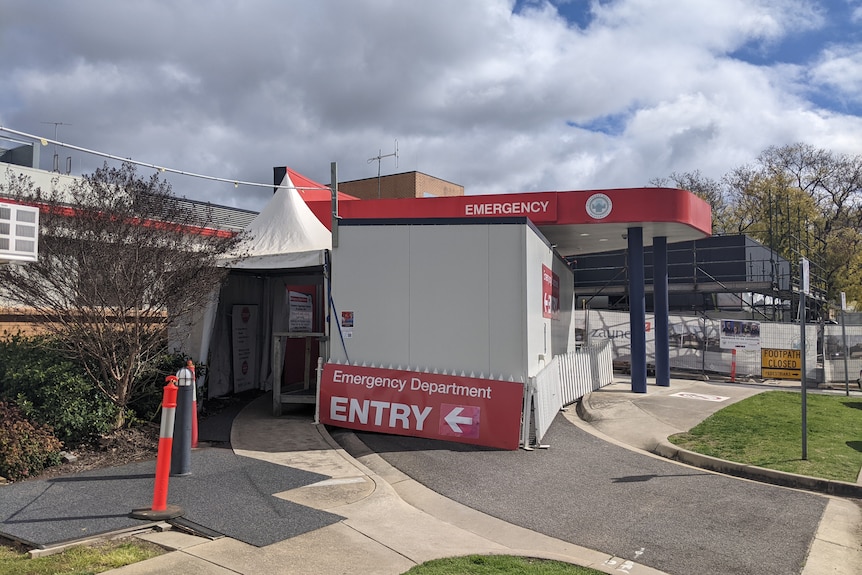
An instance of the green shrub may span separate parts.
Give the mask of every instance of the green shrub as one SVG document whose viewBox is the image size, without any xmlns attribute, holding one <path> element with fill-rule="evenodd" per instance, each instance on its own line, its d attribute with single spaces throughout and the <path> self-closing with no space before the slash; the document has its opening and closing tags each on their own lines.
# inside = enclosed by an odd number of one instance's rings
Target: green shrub
<svg viewBox="0 0 862 575">
<path fill-rule="evenodd" d="M 15 481 L 37 474 L 47 467 L 59 464 L 60 460 L 59 453 L 63 444 L 54 436 L 50 427 L 32 423 L 25 418 L 20 409 L 13 405 L 0 401 L 0 476 Z"/>
<path fill-rule="evenodd" d="M 14 402 L 28 419 L 50 426 L 58 438 L 65 444 L 70 446 L 88 442 L 95 436 L 109 432 L 113 426 L 117 411 L 116 406 L 102 393 L 98 390 L 80 366 L 52 348 L 49 340 L 42 338 L 16 338 L 0 343 L 0 399 Z"/>
<path fill-rule="evenodd" d="M 84 367 L 57 350 L 49 338 L 28 338 L 15 336 L 6 341 L 0 341 L 0 399 L 14 402 L 30 420 L 50 425 L 58 438 L 68 446 L 75 446 L 112 431 L 119 409 L 95 385 L 87 375 Z M 173 374 L 186 365 L 187 358 L 181 354 L 165 353 L 154 362 L 152 367 L 139 376 L 133 389 L 134 395 L 128 405 L 127 421 L 143 420 L 154 421 L 159 413 L 166 376 Z"/>
<path fill-rule="evenodd" d="M 154 362 L 151 368 L 142 373 L 138 380 L 134 397 L 130 404 L 134 417 L 142 420 L 153 421 L 159 416 L 166 376 L 175 375 L 178 370 L 186 366 L 187 357 L 179 353 L 170 354 L 166 352 Z"/>
</svg>

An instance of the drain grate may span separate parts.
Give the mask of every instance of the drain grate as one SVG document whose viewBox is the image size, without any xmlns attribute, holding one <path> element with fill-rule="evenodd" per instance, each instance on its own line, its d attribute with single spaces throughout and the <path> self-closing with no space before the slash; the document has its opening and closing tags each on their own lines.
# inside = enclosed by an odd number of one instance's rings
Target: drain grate
<svg viewBox="0 0 862 575">
<path fill-rule="evenodd" d="M 178 517 L 168 521 L 166 521 L 176 529 L 190 534 L 214 540 L 219 539 L 226 535 L 215 531 L 196 523 L 182 517 Z"/>
</svg>

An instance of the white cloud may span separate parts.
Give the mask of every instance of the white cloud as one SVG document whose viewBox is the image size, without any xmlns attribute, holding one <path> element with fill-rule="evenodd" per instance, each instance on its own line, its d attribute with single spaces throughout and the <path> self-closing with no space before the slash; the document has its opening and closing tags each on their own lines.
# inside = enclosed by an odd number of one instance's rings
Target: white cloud
<svg viewBox="0 0 862 575">
<path fill-rule="evenodd" d="M 794 34 L 823 27 L 831 14 L 804 0 L 706 0 L 684 4 L 674 0 L 618 0 L 592 3 L 593 20 L 583 28 L 571 25 L 550 4 L 538 2 L 513 15 L 511 0 L 405 2 L 396 0 L 216 2 L 203 9 L 196 3 L 149 0 L 134 3 L 0 0 L 0 49 L 9 56 L 0 61 L 0 75 L 8 79 L 0 96 L 0 125 L 45 135 L 45 122 L 62 121 L 61 140 L 127 157 L 225 178 L 269 182 L 273 165 L 287 165 L 317 180 L 328 182 L 330 161 L 337 161 L 342 179 L 374 176 L 377 165 L 366 160 L 399 140 L 399 171 L 418 170 L 465 185 L 469 193 L 645 185 L 653 177 L 696 168 L 715 177 L 753 158 L 766 146 L 814 139 L 858 149 L 862 131 L 850 131 L 858 116 L 822 109 L 808 97 L 825 87 L 851 97 L 859 91 L 859 51 L 834 43 L 810 71 L 800 66 L 747 64 L 734 56 L 739 50 L 754 49 L 768 55 Z M 259 208 L 269 191 L 184 179 L 175 181 L 176 192 L 232 205 Z M 102 162 L 90 157 L 75 164 L 89 170 Z M 382 173 L 395 172 L 394 161 L 383 161 Z M 812 60 L 823 46 L 811 46 Z"/>
<path fill-rule="evenodd" d="M 815 28 L 822 25 L 823 18 L 815 3 L 805 0 L 701 0 L 696 3 L 683 3 L 673 0 L 630 0 L 626 1 L 595 4 L 596 21 L 593 25 L 624 32 L 639 44 L 677 45 L 681 47 L 696 47 L 720 54 L 730 52 L 749 42 L 776 40 L 791 31 Z"/>
<path fill-rule="evenodd" d="M 862 102 L 862 44 L 848 46 L 839 46 L 825 50 L 816 64 L 811 71 L 811 80 L 816 85 L 824 86 L 837 91 L 842 98 L 853 101 Z"/>
</svg>

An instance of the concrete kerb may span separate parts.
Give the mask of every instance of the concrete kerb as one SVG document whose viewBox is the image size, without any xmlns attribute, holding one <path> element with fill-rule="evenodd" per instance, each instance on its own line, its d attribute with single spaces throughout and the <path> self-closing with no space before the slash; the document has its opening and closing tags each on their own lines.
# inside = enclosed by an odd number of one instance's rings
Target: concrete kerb
<svg viewBox="0 0 862 575">
<path fill-rule="evenodd" d="M 670 460 L 678 461 L 699 468 L 751 480 L 842 497 L 862 498 L 862 485 L 795 474 L 726 460 L 683 449 L 671 443 L 666 439 L 659 441 L 649 451 L 654 454 Z M 587 394 L 577 403 L 577 415 L 587 423 L 601 418 L 590 406 L 589 398 L 591 394 Z"/>
</svg>

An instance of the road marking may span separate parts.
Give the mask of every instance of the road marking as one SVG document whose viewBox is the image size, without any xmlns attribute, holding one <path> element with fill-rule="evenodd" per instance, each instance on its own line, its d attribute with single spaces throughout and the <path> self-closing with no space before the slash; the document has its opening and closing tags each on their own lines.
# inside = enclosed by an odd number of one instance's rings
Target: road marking
<svg viewBox="0 0 862 575">
<path fill-rule="evenodd" d="M 321 481 L 308 485 L 308 487 L 322 487 L 329 486 L 350 484 L 355 483 L 361 483 L 365 482 L 365 477 L 350 477 L 348 478 L 333 478 L 326 480 Z"/>
<path fill-rule="evenodd" d="M 671 395 L 673 397 L 677 397 L 707 401 L 718 402 L 722 402 L 731 398 L 728 397 L 715 395 L 711 395 L 687 392 L 679 392 Z"/>
</svg>

